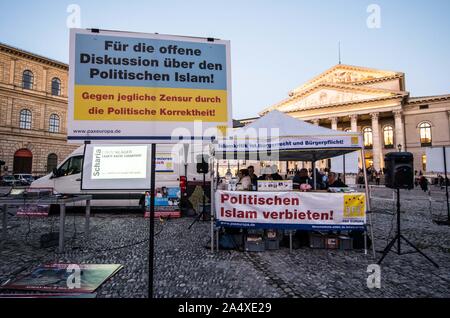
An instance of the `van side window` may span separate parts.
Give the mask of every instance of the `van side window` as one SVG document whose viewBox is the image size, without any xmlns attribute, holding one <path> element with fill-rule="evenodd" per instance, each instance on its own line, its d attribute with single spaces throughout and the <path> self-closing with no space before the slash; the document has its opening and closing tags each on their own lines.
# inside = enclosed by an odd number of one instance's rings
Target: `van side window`
<svg viewBox="0 0 450 318">
<path fill-rule="evenodd" d="M 83 161 L 83 156 L 76 156 L 67 160 L 58 170 L 58 175 L 61 176 L 66 176 L 80 173 Z"/>
</svg>

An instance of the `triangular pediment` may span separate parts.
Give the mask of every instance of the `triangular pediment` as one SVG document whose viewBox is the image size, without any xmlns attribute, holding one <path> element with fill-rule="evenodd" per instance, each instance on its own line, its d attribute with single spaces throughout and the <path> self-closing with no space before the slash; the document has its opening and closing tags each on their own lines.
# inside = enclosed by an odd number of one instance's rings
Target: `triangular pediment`
<svg viewBox="0 0 450 318">
<path fill-rule="evenodd" d="M 322 83 L 349 84 L 354 84 L 379 79 L 397 77 L 403 76 L 403 73 L 391 71 L 379 70 L 371 68 L 339 64 L 329 69 L 302 85 L 291 91 L 289 95 L 295 95 L 316 85 Z"/>
<path fill-rule="evenodd" d="M 309 89 L 304 91 L 277 105 L 275 109 L 284 112 L 294 111 L 342 104 L 359 102 L 398 97 L 403 94 L 400 92 L 392 91 L 381 89 L 377 89 L 338 84 L 327 84 L 319 84 L 314 86 Z"/>
</svg>

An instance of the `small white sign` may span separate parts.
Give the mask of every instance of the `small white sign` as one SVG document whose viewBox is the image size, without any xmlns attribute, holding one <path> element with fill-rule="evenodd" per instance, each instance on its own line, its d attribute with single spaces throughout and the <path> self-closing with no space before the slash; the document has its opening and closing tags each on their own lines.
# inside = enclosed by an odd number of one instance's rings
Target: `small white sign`
<svg viewBox="0 0 450 318">
<path fill-rule="evenodd" d="M 133 146 L 111 147 L 96 146 L 93 151 L 92 172 L 92 179 L 138 179 L 146 177 L 147 163 L 147 146 Z"/>
<path fill-rule="evenodd" d="M 258 180 L 258 191 L 292 191 L 293 189 L 293 184 L 292 180 L 275 181 L 269 180 Z"/>
</svg>

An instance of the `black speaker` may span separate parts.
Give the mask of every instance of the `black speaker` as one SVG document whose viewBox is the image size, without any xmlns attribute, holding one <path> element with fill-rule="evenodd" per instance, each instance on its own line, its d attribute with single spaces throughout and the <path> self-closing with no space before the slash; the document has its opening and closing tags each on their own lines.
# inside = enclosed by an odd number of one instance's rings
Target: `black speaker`
<svg viewBox="0 0 450 318">
<path fill-rule="evenodd" d="M 198 155 L 197 158 L 197 173 L 208 173 L 209 169 L 209 165 L 207 161 L 209 158 L 209 156 L 207 155 Z"/>
<path fill-rule="evenodd" d="M 389 188 L 398 189 L 414 189 L 414 179 L 413 158 L 413 154 L 408 152 L 392 152 L 385 155 L 385 186 Z"/>
</svg>

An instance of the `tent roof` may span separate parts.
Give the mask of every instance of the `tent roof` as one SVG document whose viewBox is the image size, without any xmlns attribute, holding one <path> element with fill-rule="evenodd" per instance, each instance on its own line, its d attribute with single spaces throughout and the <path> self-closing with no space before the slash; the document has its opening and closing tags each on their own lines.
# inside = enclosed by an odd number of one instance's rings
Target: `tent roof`
<svg viewBox="0 0 450 318">
<path fill-rule="evenodd" d="M 246 131 L 250 129 L 262 129 L 279 128 L 279 137 L 286 136 L 315 136 L 324 135 L 328 136 L 353 135 L 357 134 L 353 132 L 347 132 L 334 130 L 305 122 L 277 110 L 273 110 L 257 120 L 235 131 L 232 135 L 236 135 L 245 134 Z"/>
<path fill-rule="evenodd" d="M 358 144 L 342 145 L 335 146 L 331 143 L 323 147 L 302 145 L 304 146 L 291 146 L 285 147 L 281 146 L 277 149 L 273 148 L 270 154 L 276 156 L 278 160 L 283 161 L 287 160 L 292 161 L 313 161 L 331 158 L 337 156 L 354 151 L 361 148 L 361 134 L 353 132 L 347 132 L 334 130 L 307 123 L 276 110 L 274 110 L 246 126 L 235 130 L 226 138 L 222 140 L 218 140 L 218 143 L 234 140 L 245 140 L 244 143 L 248 145 L 256 144 L 255 138 L 249 138 L 249 136 L 258 137 L 260 142 L 263 140 L 276 139 L 281 142 L 303 140 L 324 141 L 335 138 L 348 140 L 352 137 L 358 137 Z M 260 153 L 267 153 L 266 148 L 260 149 L 248 146 L 247 150 L 242 148 L 226 150 L 222 149 L 216 147 L 216 156 L 230 159 L 250 159 L 249 154 L 259 153 L 257 160 L 269 160 L 259 156 Z M 270 129 L 279 129 L 275 139 Z M 265 132 L 266 135 L 262 138 L 256 134 Z M 230 158 L 230 154 L 234 155 Z"/>
</svg>

